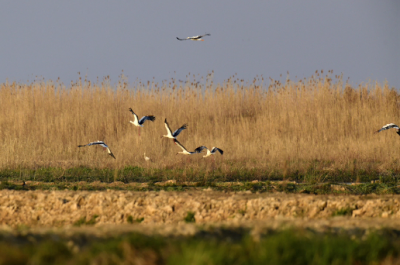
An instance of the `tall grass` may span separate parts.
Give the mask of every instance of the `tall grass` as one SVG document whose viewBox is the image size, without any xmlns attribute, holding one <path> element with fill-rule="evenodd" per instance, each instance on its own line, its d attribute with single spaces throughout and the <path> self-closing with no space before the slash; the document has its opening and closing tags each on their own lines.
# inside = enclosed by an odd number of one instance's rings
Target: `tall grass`
<svg viewBox="0 0 400 265">
<path fill-rule="evenodd" d="M 317 72 L 314 76 L 295 82 L 288 80 L 284 83 L 272 80 L 268 86 L 264 80 L 255 79 L 252 83 L 232 77 L 221 84 L 214 84 L 209 75 L 204 84 L 184 83 L 173 80 L 161 83 L 150 82 L 129 84 L 123 77 L 115 86 L 106 78 L 96 83 L 81 79 L 67 86 L 58 81 L 38 81 L 28 84 L 7 82 L 0 85 L 0 142 L 2 149 L 0 168 L 28 168 L 40 166 L 57 166 L 65 168 L 84 166 L 103 168 L 122 168 L 128 166 L 139 166 L 149 168 L 176 168 L 211 171 L 217 168 L 228 175 L 236 170 L 257 170 L 265 175 L 281 172 L 284 176 L 297 172 L 301 174 L 315 170 L 361 172 L 398 172 L 400 168 L 400 137 L 393 131 L 387 131 L 377 134 L 372 134 L 383 125 L 392 122 L 400 122 L 399 92 L 385 84 L 367 83 L 353 88 L 338 76 L 332 80 L 330 71 L 327 76 Z M 209 147 L 217 146 L 225 151 L 223 156 L 217 155 L 215 164 L 212 158 L 202 159 L 201 155 L 194 155 L 187 158 L 176 154 L 180 149 L 169 139 L 159 139 L 165 133 L 164 122 L 166 117 L 173 131 L 186 122 L 189 126 L 177 139 L 190 150 L 202 145 Z M 140 117 L 144 115 L 156 115 L 155 122 L 146 121 L 139 137 L 137 128 L 128 122 L 134 118 L 129 111 L 130 106 Z M 118 159 L 112 159 L 99 147 L 78 148 L 77 145 L 104 139 Z M 154 161 L 148 164 L 143 158 L 144 151 Z"/>
</svg>

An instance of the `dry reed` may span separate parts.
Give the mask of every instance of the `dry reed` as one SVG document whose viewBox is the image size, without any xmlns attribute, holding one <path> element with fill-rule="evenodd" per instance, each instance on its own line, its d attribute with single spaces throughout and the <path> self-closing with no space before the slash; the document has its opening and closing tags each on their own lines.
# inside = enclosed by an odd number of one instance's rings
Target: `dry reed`
<svg viewBox="0 0 400 265">
<path fill-rule="evenodd" d="M 246 83 L 233 77 L 221 84 L 215 84 L 207 78 L 205 85 L 172 81 L 160 84 L 152 82 L 140 83 L 130 86 L 124 79 L 112 86 L 108 78 L 95 84 L 81 79 L 67 87 L 59 82 L 41 81 L 28 84 L 4 83 L 0 85 L 0 141 L 2 148 L 0 159 L 0 168 L 13 168 L 43 166 L 60 166 L 65 168 L 79 166 L 119 168 L 127 166 L 138 166 L 152 168 L 187 168 L 211 170 L 215 165 L 226 174 L 236 169 L 261 169 L 268 173 L 279 171 L 284 175 L 308 170 L 317 162 L 320 170 L 345 170 L 358 169 L 378 171 L 399 170 L 400 139 L 394 131 L 387 131 L 377 134 L 372 133 L 389 122 L 400 123 L 399 93 L 385 84 L 362 84 L 355 88 L 343 83 L 340 76 L 334 80 L 317 72 L 312 78 L 295 82 L 288 80 L 283 84 L 273 79 L 268 87 L 259 84 L 264 82 Z M 188 159 L 175 153 L 181 150 L 169 139 L 160 140 L 160 136 L 166 133 L 163 122 L 166 117 L 173 131 L 186 122 L 189 126 L 177 139 L 190 150 L 202 145 L 209 147 L 217 146 L 225 151 L 224 156 L 216 155 L 216 164 L 210 159 L 202 159 L 202 155 L 194 155 Z M 136 127 L 128 122 L 133 119 L 128 107 L 133 109 L 140 117 L 144 115 L 156 115 L 155 122 L 146 121 L 139 137 Z M 78 148 L 77 145 L 104 139 L 118 159 L 112 159 L 99 147 Z M 147 164 L 143 157 L 144 152 L 154 161 Z"/>
</svg>

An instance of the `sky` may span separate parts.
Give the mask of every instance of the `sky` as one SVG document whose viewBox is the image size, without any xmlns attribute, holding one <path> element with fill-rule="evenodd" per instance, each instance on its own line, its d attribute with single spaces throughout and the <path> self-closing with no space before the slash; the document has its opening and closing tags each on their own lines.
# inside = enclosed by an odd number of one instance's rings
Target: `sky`
<svg viewBox="0 0 400 265">
<path fill-rule="evenodd" d="M 24 83 L 42 79 L 55 81 L 58 77 L 65 85 L 79 78 L 78 72 L 94 82 L 107 76 L 115 83 L 124 73 L 129 82 L 154 80 L 158 82 L 166 79 L 187 80 L 188 73 L 193 81 L 193 74 L 197 80 L 214 71 L 213 82 L 222 82 L 232 76 L 249 81 L 259 77 L 286 80 L 288 71 L 290 80 L 309 78 L 317 70 L 333 70 L 333 75 L 342 75 L 354 85 L 371 82 L 387 82 L 392 87 L 400 88 L 400 0 L 345 0 L 325 1 L 315 0 L 257 1 L 222 0 L 182 1 L 130 1 L 126 0 L 116 1 L 91 0 L 79 1 L 7 0 L 2 2 L 0 13 L 0 83 L 14 81 Z M 202 42 L 190 41 L 178 41 L 175 37 L 184 37 L 210 33 Z"/>
</svg>

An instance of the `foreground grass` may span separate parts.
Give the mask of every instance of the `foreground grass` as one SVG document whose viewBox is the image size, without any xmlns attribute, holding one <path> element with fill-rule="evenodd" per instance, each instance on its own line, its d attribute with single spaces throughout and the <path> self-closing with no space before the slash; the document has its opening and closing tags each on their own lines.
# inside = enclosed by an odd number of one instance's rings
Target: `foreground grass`
<svg viewBox="0 0 400 265">
<path fill-rule="evenodd" d="M 332 233 L 322 234 L 307 230 L 295 230 L 271 231 L 257 240 L 252 239 L 245 230 L 218 230 L 214 232 L 203 232 L 191 237 L 174 237 L 148 236 L 132 233 L 112 238 L 100 238 L 93 236 L 73 235 L 68 238 L 49 234 L 40 236 L 32 234 L 13 238 L 5 237 L 0 237 L 0 264 L 150 264 L 194 264 L 320 264 L 378 264 L 384 261 L 389 265 L 399 261 L 398 257 L 400 253 L 400 240 L 394 236 L 395 233 L 382 231 L 360 236 L 356 232 L 336 234 Z"/>
</svg>

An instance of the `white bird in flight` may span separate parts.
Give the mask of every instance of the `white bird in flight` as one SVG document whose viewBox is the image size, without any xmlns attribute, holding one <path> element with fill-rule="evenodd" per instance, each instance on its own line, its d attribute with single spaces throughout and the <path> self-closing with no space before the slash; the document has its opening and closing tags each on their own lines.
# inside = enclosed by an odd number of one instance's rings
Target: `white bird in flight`
<svg viewBox="0 0 400 265">
<path fill-rule="evenodd" d="M 129 110 L 134 116 L 134 121 L 130 121 L 130 123 L 131 123 L 138 127 L 139 131 L 139 137 L 140 135 L 140 127 L 143 127 L 143 123 L 147 120 L 153 121 L 155 120 L 155 116 L 151 115 L 147 116 L 143 116 L 140 120 L 138 120 L 138 116 L 136 115 L 132 109 L 133 108 L 129 108 Z"/>
<path fill-rule="evenodd" d="M 102 141 L 95 141 L 97 142 L 92 142 L 85 145 L 80 145 L 77 147 L 83 147 L 95 145 L 99 145 L 101 146 L 108 151 L 108 154 L 114 158 L 115 159 L 116 159 L 115 157 L 108 146 Z"/>
<path fill-rule="evenodd" d="M 160 138 L 164 137 L 173 139 L 177 139 L 176 138 L 181 132 L 183 130 L 187 128 L 187 124 L 182 125 L 182 126 L 172 133 L 172 132 L 166 119 L 165 120 L 165 126 L 167 131 L 167 135 L 164 135 Z"/>
<path fill-rule="evenodd" d="M 392 128 L 396 129 L 396 132 L 399 136 L 400 134 L 400 130 L 399 126 L 395 125 L 397 124 L 391 123 L 389 124 L 384 125 L 381 129 L 375 132 L 376 133 L 378 133 L 384 130 L 387 130 Z"/>
<path fill-rule="evenodd" d="M 205 147 L 201 146 L 197 148 L 192 152 L 188 151 L 178 140 L 174 139 L 173 141 L 183 150 L 182 152 L 178 152 L 177 154 L 190 155 L 198 153 L 202 153 L 201 152 L 204 148 Z"/>
<path fill-rule="evenodd" d="M 201 35 L 190 37 L 186 37 L 188 38 L 181 39 L 177 37 L 176 38 L 181 41 L 186 40 L 201 41 L 205 41 L 201 38 L 205 36 L 210 36 L 210 34 L 203 34 L 205 35 Z"/>
<path fill-rule="evenodd" d="M 223 150 L 220 149 L 216 147 L 213 147 L 211 150 L 211 151 L 207 148 L 206 147 L 207 151 L 207 154 L 204 156 L 203 157 L 205 158 L 215 154 L 217 151 L 222 155 L 223 155 Z"/>
</svg>

